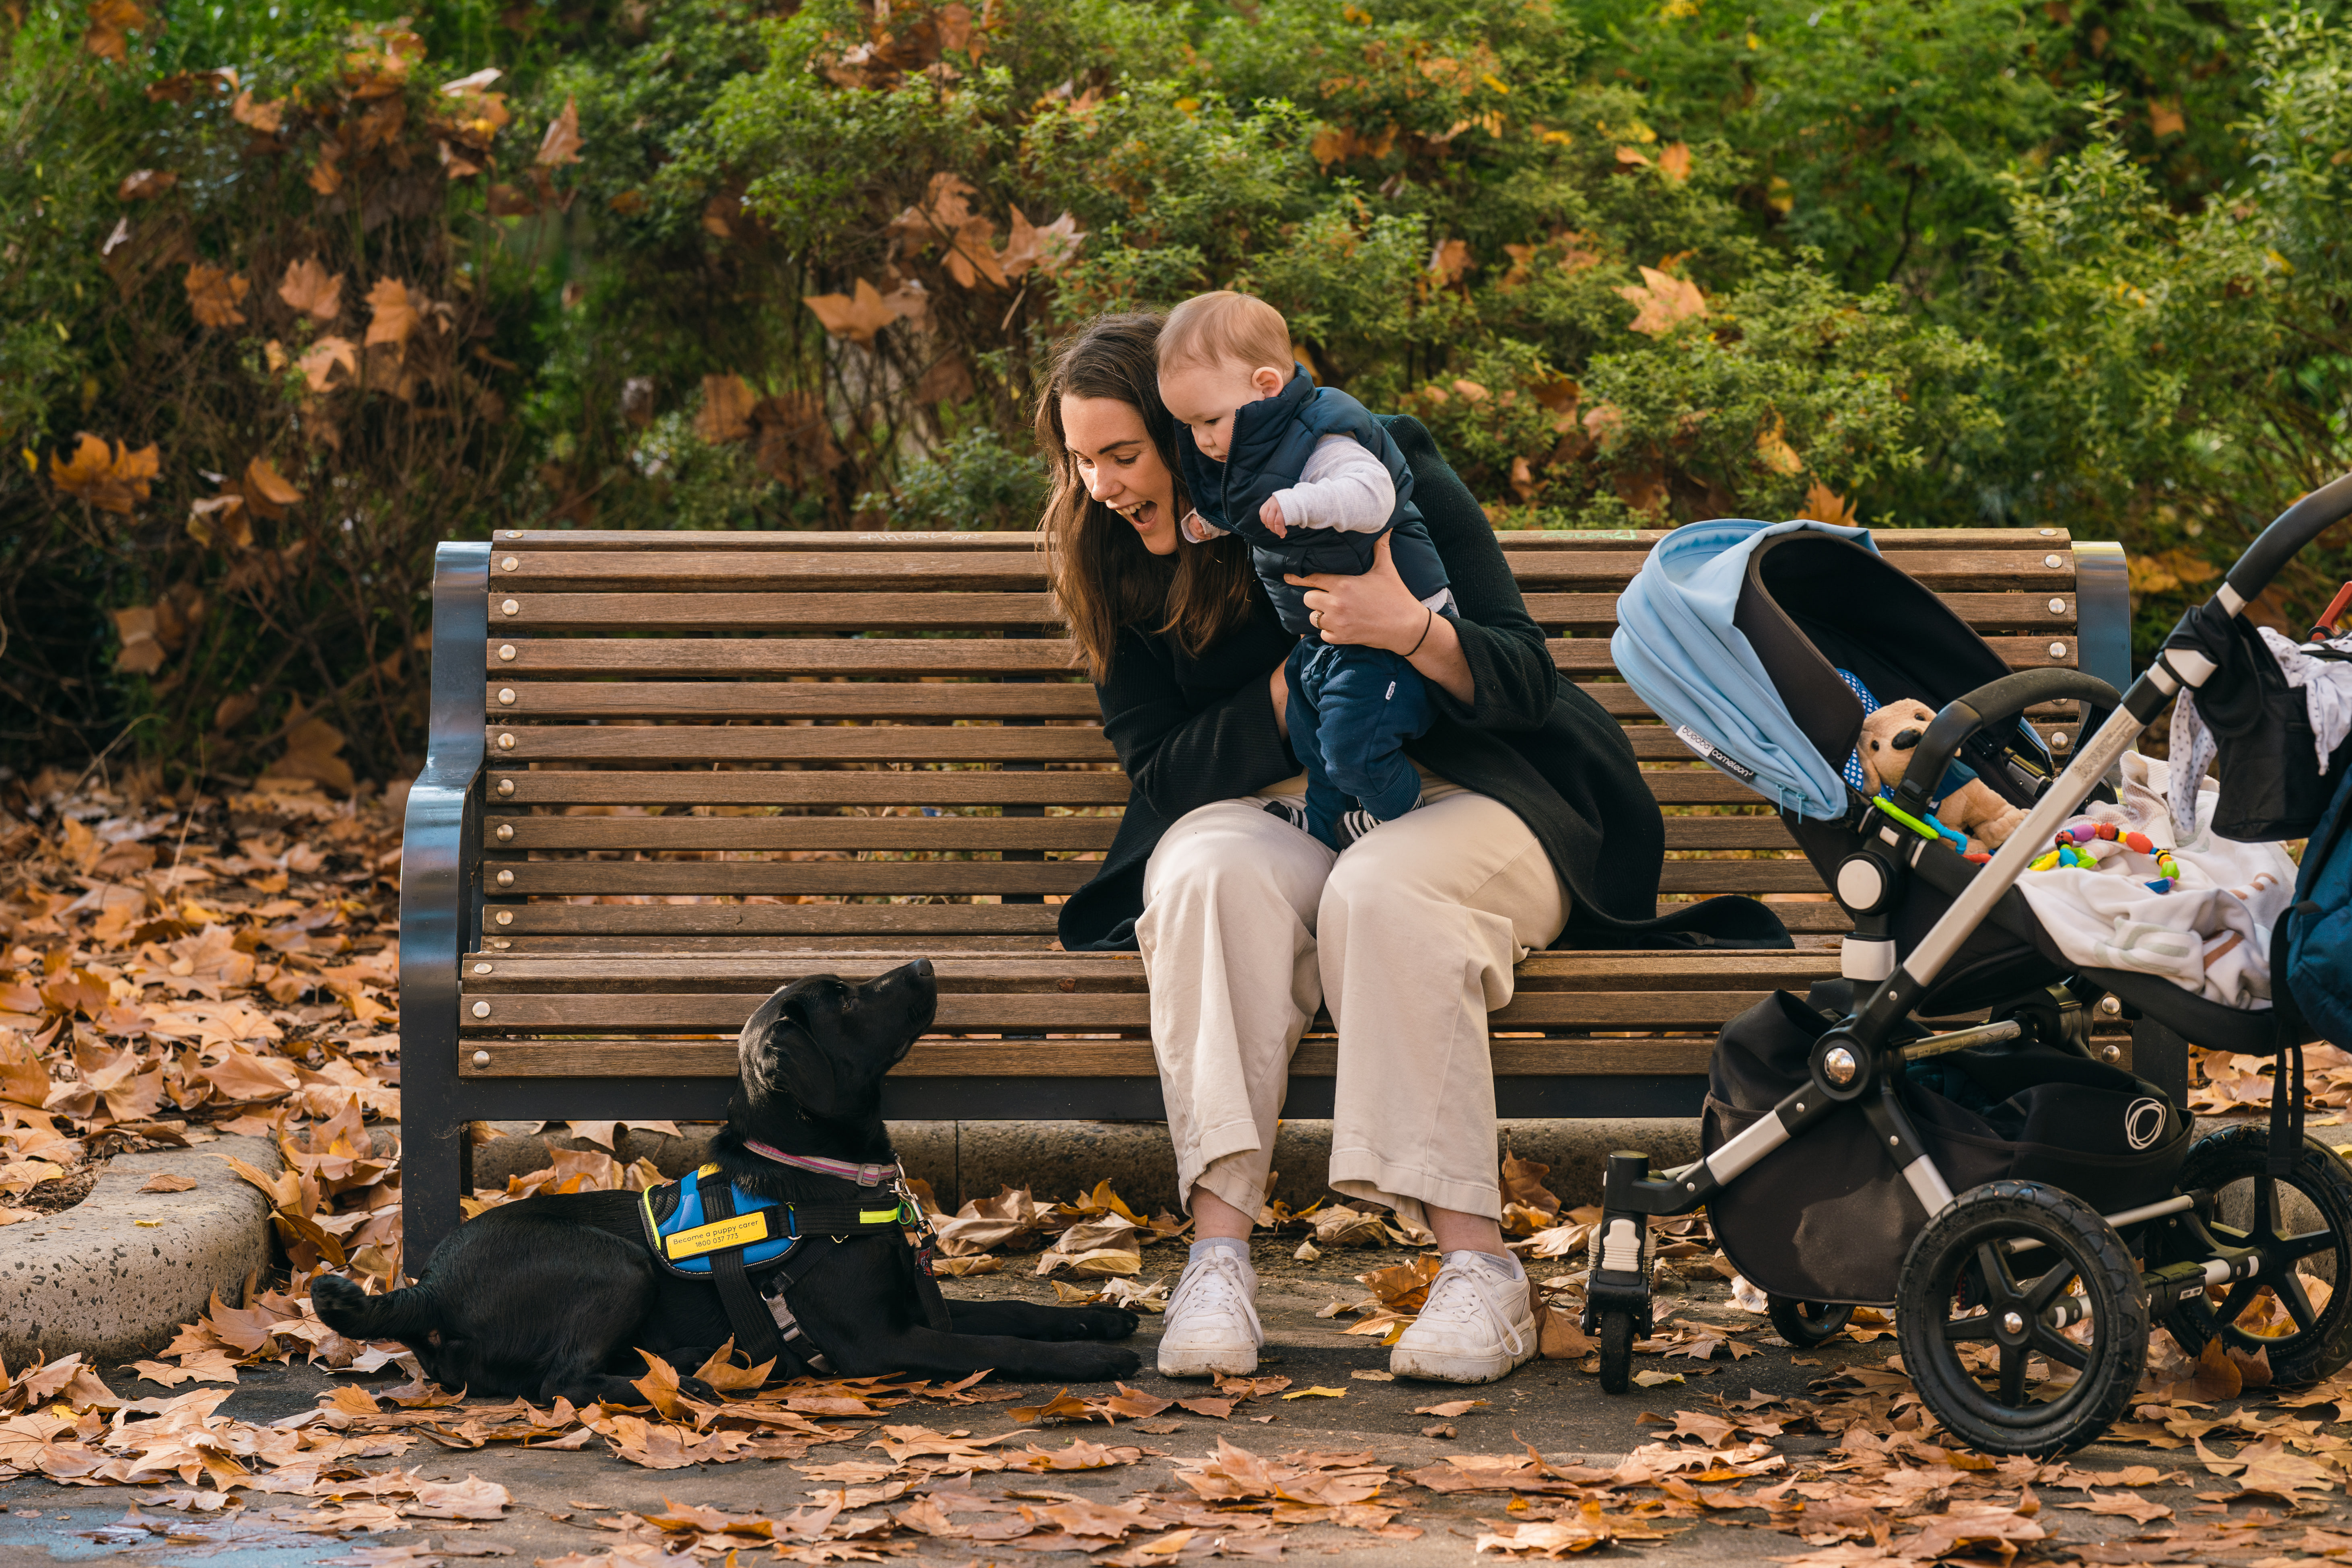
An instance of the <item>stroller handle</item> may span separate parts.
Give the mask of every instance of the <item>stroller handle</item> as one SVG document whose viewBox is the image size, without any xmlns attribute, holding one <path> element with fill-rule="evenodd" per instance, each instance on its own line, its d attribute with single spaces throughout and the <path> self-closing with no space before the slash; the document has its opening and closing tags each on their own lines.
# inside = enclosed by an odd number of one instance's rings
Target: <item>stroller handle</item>
<svg viewBox="0 0 2352 1568">
<path fill-rule="evenodd" d="M 2078 670 L 2054 668 L 2017 671 L 1984 685 L 1943 706 L 1916 745 L 1895 796 L 1896 804 L 1916 815 L 1925 815 L 1927 800 L 1969 736 L 2016 721 L 2031 708 L 2045 703 L 2070 700 L 2086 702 L 2100 714 L 2115 710 L 2121 699 L 2109 683 Z"/>
<path fill-rule="evenodd" d="M 2228 607 L 2233 612 L 2258 596 L 2297 552 L 2328 528 L 2352 514 L 2352 474 L 2347 474 L 2304 496 L 2272 522 L 2229 571 L 2224 582 L 2241 603 Z"/>
</svg>

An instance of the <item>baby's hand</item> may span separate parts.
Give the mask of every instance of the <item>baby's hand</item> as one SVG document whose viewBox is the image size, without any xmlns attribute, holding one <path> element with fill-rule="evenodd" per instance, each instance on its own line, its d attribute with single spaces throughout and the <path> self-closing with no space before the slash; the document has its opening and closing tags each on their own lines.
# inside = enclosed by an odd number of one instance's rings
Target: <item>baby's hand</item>
<svg viewBox="0 0 2352 1568">
<path fill-rule="evenodd" d="M 1262 506 L 1260 513 L 1260 521 L 1277 538 L 1286 538 L 1286 529 L 1278 498 L 1269 497 Z"/>
</svg>

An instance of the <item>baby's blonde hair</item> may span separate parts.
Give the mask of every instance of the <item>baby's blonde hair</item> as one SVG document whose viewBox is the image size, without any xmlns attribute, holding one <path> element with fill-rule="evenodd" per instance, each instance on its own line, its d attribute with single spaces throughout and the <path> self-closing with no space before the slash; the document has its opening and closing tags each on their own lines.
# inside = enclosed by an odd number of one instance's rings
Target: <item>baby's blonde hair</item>
<svg viewBox="0 0 2352 1568">
<path fill-rule="evenodd" d="M 1273 366 L 1287 372 L 1293 362 L 1290 335 L 1283 314 L 1263 300 L 1227 289 L 1195 295 L 1174 308 L 1167 317 L 1157 341 L 1157 362 L 1161 372 L 1196 365 L 1237 362 L 1248 367 Z"/>
</svg>

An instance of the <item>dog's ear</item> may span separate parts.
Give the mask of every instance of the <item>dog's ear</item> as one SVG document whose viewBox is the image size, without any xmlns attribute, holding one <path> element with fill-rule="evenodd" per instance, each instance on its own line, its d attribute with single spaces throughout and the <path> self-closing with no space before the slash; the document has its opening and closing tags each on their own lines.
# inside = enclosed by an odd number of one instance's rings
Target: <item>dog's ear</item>
<svg viewBox="0 0 2352 1568">
<path fill-rule="evenodd" d="M 787 1095 L 803 1115 L 817 1121 L 860 1121 L 871 1118 L 877 1101 L 881 1074 L 871 1061 L 859 1059 L 828 1045 L 826 1035 L 839 1032 L 839 1019 L 822 1017 L 801 998 L 789 999 L 770 1033 L 764 1056 L 771 1091 Z"/>
</svg>

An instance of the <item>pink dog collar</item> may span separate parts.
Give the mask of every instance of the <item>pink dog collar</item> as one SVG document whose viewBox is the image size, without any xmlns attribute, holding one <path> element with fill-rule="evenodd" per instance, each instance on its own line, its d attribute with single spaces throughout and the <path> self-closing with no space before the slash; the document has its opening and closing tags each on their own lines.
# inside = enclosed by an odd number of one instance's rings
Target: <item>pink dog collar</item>
<svg viewBox="0 0 2352 1568">
<path fill-rule="evenodd" d="M 748 1150 L 773 1163 L 851 1181 L 862 1186 L 878 1186 L 900 1175 L 901 1166 L 896 1162 L 887 1164 L 872 1163 L 859 1164 L 820 1157 L 803 1156 L 789 1153 L 757 1141 L 745 1139 L 742 1145 Z"/>
</svg>

